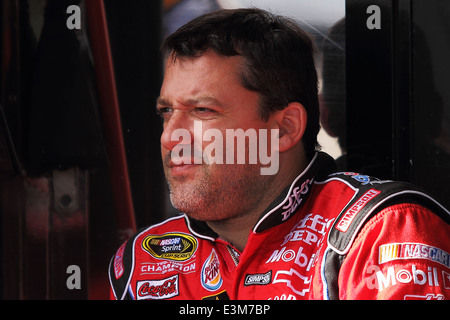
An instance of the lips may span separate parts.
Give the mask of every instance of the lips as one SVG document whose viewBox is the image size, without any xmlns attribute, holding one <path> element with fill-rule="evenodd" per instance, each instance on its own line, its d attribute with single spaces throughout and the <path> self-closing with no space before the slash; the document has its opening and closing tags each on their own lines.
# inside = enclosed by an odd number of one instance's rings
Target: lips
<svg viewBox="0 0 450 320">
<path fill-rule="evenodd" d="M 194 159 L 176 159 L 176 161 L 175 161 L 171 159 L 167 162 L 167 166 L 170 168 L 185 166 L 194 165 L 199 165 L 202 163 L 195 163 Z"/>
<path fill-rule="evenodd" d="M 180 165 L 175 165 L 171 166 L 169 165 L 170 174 L 172 177 L 181 176 L 185 176 L 193 174 L 193 171 L 197 169 L 200 165 L 192 164 L 182 164 Z"/>
<path fill-rule="evenodd" d="M 199 167 L 202 164 L 198 164 L 194 163 L 194 158 L 188 158 L 178 157 L 174 159 L 171 158 L 171 153 L 169 152 L 165 157 L 164 161 L 165 167 L 168 168 L 168 172 L 169 170 L 171 176 L 173 177 L 178 176 L 185 176 L 192 173 L 192 171 Z"/>
<path fill-rule="evenodd" d="M 179 176 L 185 176 L 193 173 L 192 171 L 202 165 L 202 159 L 195 157 L 184 157 L 183 155 L 179 156 L 170 151 L 164 156 L 164 160 L 163 162 L 165 167 L 168 172 L 172 177 Z"/>
</svg>

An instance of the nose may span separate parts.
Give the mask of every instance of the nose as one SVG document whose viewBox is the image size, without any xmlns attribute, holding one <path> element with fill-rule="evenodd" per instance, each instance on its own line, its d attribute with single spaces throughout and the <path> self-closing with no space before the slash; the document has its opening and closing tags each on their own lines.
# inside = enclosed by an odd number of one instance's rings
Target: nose
<svg viewBox="0 0 450 320">
<path fill-rule="evenodd" d="M 167 150 L 172 150 L 176 145 L 180 144 L 191 144 L 193 141 L 192 128 L 192 124 L 182 113 L 174 112 L 171 117 L 167 120 L 164 125 L 164 129 L 161 136 L 161 146 Z"/>
</svg>

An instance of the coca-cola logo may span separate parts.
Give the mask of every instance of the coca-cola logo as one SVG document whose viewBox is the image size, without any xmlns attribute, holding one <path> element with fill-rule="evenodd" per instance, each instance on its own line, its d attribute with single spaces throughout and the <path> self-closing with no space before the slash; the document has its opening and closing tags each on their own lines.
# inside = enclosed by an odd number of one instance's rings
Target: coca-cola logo
<svg viewBox="0 0 450 320">
<path fill-rule="evenodd" d="M 176 275 L 171 277 L 159 280 L 150 280 L 138 281 L 136 290 L 137 292 L 137 300 L 148 299 L 166 299 L 171 298 L 179 294 L 178 275 Z"/>
</svg>

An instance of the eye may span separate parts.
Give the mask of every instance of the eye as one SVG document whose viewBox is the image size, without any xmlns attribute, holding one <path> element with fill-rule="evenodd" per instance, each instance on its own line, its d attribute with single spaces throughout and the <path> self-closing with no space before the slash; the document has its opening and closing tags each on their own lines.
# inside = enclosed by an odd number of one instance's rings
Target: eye
<svg viewBox="0 0 450 320">
<path fill-rule="evenodd" d="M 212 114 L 216 113 L 216 111 L 212 109 L 205 107 L 196 107 L 195 110 L 195 112 L 202 114 Z"/>
<path fill-rule="evenodd" d="M 162 117 L 164 118 L 164 117 L 172 112 L 172 108 L 166 107 L 159 107 L 161 108 L 157 108 L 156 113 Z"/>
</svg>

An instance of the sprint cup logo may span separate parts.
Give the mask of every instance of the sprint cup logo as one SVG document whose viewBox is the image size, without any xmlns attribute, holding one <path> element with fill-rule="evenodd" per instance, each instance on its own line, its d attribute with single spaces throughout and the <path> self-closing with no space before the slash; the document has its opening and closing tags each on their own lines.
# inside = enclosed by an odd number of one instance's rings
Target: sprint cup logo
<svg viewBox="0 0 450 320">
<path fill-rule="evenodd" d="M 182 233 L 168 233 L 161 235 L 150 235 L 144 238 L 142 242 L 142 248 L 155 258 L 178 261 L 184 261 L 189 259 L 195 253 L 197 246 L 197 240 L 192 236 Z"/>
</svg>

